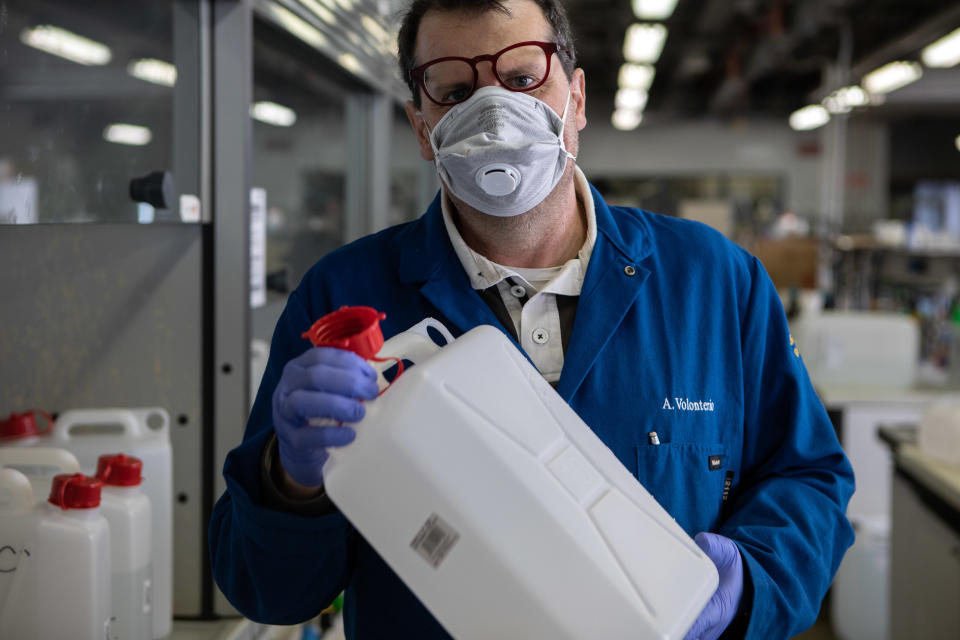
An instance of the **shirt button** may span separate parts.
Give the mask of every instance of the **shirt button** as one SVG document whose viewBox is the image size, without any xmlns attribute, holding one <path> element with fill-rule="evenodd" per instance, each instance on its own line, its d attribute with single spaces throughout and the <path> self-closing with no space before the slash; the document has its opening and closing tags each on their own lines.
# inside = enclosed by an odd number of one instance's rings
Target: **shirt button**
<svg viewBox="0 0 960 640">
<path fill-rule="evenodd" d="M 536 328 L 532 333 L 532 338 L 535 343 L 541 345 L 546 343 L 549 339 L 549 333 L 545 329 L 541 328 Z"/>
<path fill-rule="evenodd" d="M 524 287 L 519 285 L 515 285 L 510 288 L 511 294 L 517 298 L 521 298 L 526 295 L 526 291 Z"/>
</svg>

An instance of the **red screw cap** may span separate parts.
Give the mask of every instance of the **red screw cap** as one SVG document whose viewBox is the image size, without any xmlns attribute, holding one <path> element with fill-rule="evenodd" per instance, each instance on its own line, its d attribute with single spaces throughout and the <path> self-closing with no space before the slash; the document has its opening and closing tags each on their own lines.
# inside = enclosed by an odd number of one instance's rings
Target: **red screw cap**
<svg viewBox="0 0 960 640">
<path fill-rule="evenodd" d="M 141 485 L 142 461 L 137 458 L 120 453 L 111 455 L 101 455 L 98 460 L 96 478 L 108 486 L 121 486 L 125 487 Z"/>
<path fill-rule="evenodd" d="M 38 427 L 35 416 L 38 413 L 46 418 L 51 425 L 52 423 L 52 417 L 46 412 L 35 410 L 31 410 L 23 413 L 11 413 L 9 417 L 5 419 L 0 419 L 0 440 L 11 439 L 17 439 L 40 435 L 47 430 L 41 431 Z"/>
<path fill-rule="evenodd" d="M 360 306 L 349 307 L 345 306 L 318 319 L 310 329 L 302 334 L 303 338 L 309 339 L 315 347 L 333 347 L 351 351 L 365 359 L 373 359 L 385 343 L 379 323 L 386 315 L 370 307 Z"/>
<path fill-rule="evenodd" d="M 64 509 L 83 509 L 99 507 L 101 498 L 101 490 L 102 484 L 100 480 L 78 473 L 76 474 L 59 474 L 54 477 L 48 502 Z"/>
</svg>

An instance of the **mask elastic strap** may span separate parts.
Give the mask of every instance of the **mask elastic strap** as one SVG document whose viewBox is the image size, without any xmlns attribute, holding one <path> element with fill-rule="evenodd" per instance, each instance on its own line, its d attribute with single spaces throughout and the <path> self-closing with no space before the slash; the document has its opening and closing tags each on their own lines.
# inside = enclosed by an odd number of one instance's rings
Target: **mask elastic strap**
<svg viewBox="0 0 960 640">
<path fill-rule="evenodd" d="M 564 134 L 566 119 L 570 102 L 571 93 L 568 91 L 566 102 L 561 119 L 561 125 L 558 137 L 562 149 L 568 158 L 573 159 L 576 163 L 576 156 L 573 155 L 566 150 L 563 133 Z"/>
<path fill-rule="evenodd" d="M 423 116 L 421 111 L 417 111 L 415 115 L 421 118 L 422 122 L 428 133 L 428 140 L 433 151 L 436 159 L 439 155 L 439 151 L 434 142 L 433 137 L 433 132 L 430 128 Z"/>
</svg>

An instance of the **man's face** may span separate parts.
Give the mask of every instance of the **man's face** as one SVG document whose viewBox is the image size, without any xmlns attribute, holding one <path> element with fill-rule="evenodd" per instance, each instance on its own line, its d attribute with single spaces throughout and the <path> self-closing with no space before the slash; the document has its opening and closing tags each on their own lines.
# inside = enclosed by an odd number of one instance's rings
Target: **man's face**
<svg viewBox="0 0 960 640">
<path fill-rule="evenodd" d="M 480 55 L 495 53 L 513 44 L 525 41 L 553 42 L 554 38 L 549 24 L 538 5 L 529 0 L 510 0 L 505 3 L 510 15 L 495 10 L 478 15 L 467 12 L 445 12 L 431 11 L 424 15 L 419 27 L 415 51 L 417 64 L 422 64 L 441 57 L 456 56 L 471 58 Z M 564 143 L 570 153 L 576 156 L 578 149 L 578 132 L 586 125 L 583 72 L 578 68 L 569 82 L 555 53 L 549 76 L 542 86 L 528 93 L 549 105 L 558 115 L 562 115 L 569 94 L 570 100 L 564 132 Z M 434 155 L 424 121 L 431 131 L 450 108 L 434 104 L 419 88 L 421 99 L 421 116 L 411 100 L 406 103 L 406 112 L 418 138 L 421 155 L 425 160 L 434 161 Z M 484 61 L 477 64 L 477 88 L 499 85 L 489 62 Z"/>
</svg>

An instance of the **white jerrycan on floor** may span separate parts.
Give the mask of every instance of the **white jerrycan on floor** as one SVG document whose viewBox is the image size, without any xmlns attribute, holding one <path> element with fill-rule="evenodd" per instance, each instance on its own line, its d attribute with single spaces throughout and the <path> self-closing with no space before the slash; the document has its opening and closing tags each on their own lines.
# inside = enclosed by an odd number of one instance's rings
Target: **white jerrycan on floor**
<svg viewBox="0 0 960 640">
<path fill-rule="evenodd" d="M 42 439 L 44 445 L 65 448 L 77 456 L 82 472 L 92 474 L 96 473 L 99 455 L 120 452 L 142 460 L 143 489 L 151 504 L 152 553 L 152 600 L 153 638 L 165 638 L 170 634 L 172 627 L 173 571 L 173 515 L 172 452 L 169 433 L 170 425 L 169 414 L 162 408 L 106 408 L 70 410 L 61 413 L 53 423 L 50 433 Z"/>
<path fill-rule="evenodd" d="M 356 439 L 350 445 L 332 450 L 324 469 L 325 488 L 330 498 L 439 621 L 458 640 L 496 638 L 613 638 L 652 639 L 683 638 L 715 590 L 719 579 L 713 563 L 498 329 L 479 326 L 454 341 L 439 322 L 428 319 L 385 343 L 377 356 L 409 359 L 417 365 L 400 375 L 380 397 L 367 403 L 365 418 L 356 425 Z M 445 335 L 449 343 L 441 349 L 427 336 L 429 326 Z"/>
<path fill-rule="evenodd" d="M 151 517 L 151 505 L 149 499 L 141 489 L 142 477 L 142 462 L 137 458 L 123 454 L 100 455 L 96 476 L 103 484 L 101 510 L 110 527 L 112 544 L 111 549 L 111 598 L 114 620 L 113 627 L 115 640 L 150 640 L 153 636 L 152 604 Z"/>
<path fill-rule="evenodd" d="M 22 507 L 33 498 L 31 486 L 25 476 L 12 469 L 0 469 L 0 495 L 13 495 L 21 508 L 11 517 L 5 512 L 0 530 L 5 535 L 11 522 L 29 522 L 25 531 L 19 531 L 18 562 L 5 588 L 7 592 L 0 606 L 0 638 L 42 638 L 46 640 L 101 640 L 112 638 L 110 594 L 110 534 L 108 525 L 99 510 L 101 484 L 97 480 L 80 474 L 64 474 L 54 477 L 49 499 L 34 505 L 29 514 L 24 517 Z"/>
</svg>

